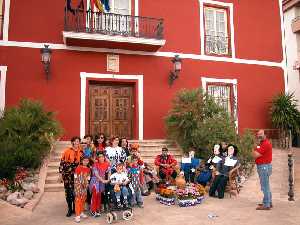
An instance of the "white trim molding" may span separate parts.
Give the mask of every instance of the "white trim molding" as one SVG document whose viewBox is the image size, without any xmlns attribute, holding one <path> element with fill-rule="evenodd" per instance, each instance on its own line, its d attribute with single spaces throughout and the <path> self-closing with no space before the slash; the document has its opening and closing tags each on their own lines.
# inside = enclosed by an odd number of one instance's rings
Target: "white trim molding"
<svg viewBox="0 0 300 225">
<path fill-rule="evenodd" d="M 281 62 L 264 61 L 260 60 L 243 59 L 235 58 L 221 57 L 202 55 L 177 52 L 156 52 L 136 51 L 120 49 L 97 48 L 87 47 L 83 47 L 67 46 L 63 44 L 45 43 L 26 42 L 10 41 L 0 41 L 0 46 L 16 47 L 35 48 L 43 48 L 44 44 L 48 44 L 51 49 L 61 50 L 80 51 L 96 52 L 109 53 L 121 54 L 134 55 L 144 55 L 160 57 L 174 58 L 175 55 L 179 55 L 180 58 L 185 59 L 201 60 L 206 61 L 227 62 L 241 64 L 257 65 L 264 66 L 272 67 L 283 68 L 283 63 Z"/>
<path fill-rule="evenodd" d="M 143 112 L 144 107 L 143 88 L 143 75 L 124 75 L 93 73 L 80 72 L 81 84 L 81 93 L 80 114 L 80 135 L 82 138 L 85 134 L 86 124 L 86 94 L 87 78 L 104 79 L 128 80 L 137 80 L 138 82 L 138 139 L 143 141 L 144 117 L 143 119 L 144 114 L 144 110 Z"/>
<path fill-rule="evenodd" d="M 6 78 L 7 66 L 0 66 L 0 76 L 1 74 L 0 79 L 0 115 L 1 113 L 5 108 L 5 95 L 6 91 L 5 93 L 6 85 Z"/>
<path fill-rule="evenodd" d="M 9 25 L 10 9 L 10 0 L 5 0 L 4 3 L 5 4 L 4 13 L 3 30 L 3 39 L 4 41 L 8 41 L 8 37 Z"/>
<path fill-rule="evenodd" d="M 135 0 L 134 6 L 135 5 L 134 11 L 136 12 L 134 12 L 136 17 L 139 16 L 139 0 Z"/>
<path fill-rule="evenodd" d="M 284 72 L 284 78 L 285 92 L 287 93 L 289 91 L 288 88 L 288 78 L 287 61 L 286 49 L 285 36 L 284 20 L 283 9 L 283 5 L 282 0 L 278 0 L 278 6 L 280 11 L 281 25 L 281 29 L 282 51 L 283 57 L 282 64 L 282 68 Z"/>
<path fill-rule="evenodd" d="M 221 83 L 232 84 L 233 88 L 234 103 L 233 110 L 233 114 L 237 131 L 238 131 L 238 103 L 237 86 L 237 79 L 221 79 L 215 78 L 201 77 L 201 81 L 203 90 L 206 92 L 207 83 Z"/>
<path fill-rule="evenodd" d="M 201 51 L 201 55 L 205 55 L 205 37 L 204 18 L 204 4 L 210 4 L 217 5 L 230 8 L 229 9 L 230 23 L 230 34 L 227 36 L 230 36 L 231 44 L 230 42 L 231 48 L 231 55 L 230 57 L 235 59 L 236 58 L 235 51 L 235 47 L 234 28 L 234 21 L 233 14 L 234 12 L 233 3 L 227 3 L 218 1 L 210 0 L 199 0 L 200 8 L 200 35 Z"/>
<path fill-rule="evenodd" d="M 126 37 L 118 35 L 112 36 L 108 35 L 96 34 L 87 33 L 79 32 L 71 32 L 63 31 L 63 38 L 66 45 L 66 38 L 78 39 L 91 40 L 106 41 L 113 42 L 126 43 L 141 44 L 150 45 L 163 46 L 167 40 L 150 39 L 131 37 Z"/>
</svg>

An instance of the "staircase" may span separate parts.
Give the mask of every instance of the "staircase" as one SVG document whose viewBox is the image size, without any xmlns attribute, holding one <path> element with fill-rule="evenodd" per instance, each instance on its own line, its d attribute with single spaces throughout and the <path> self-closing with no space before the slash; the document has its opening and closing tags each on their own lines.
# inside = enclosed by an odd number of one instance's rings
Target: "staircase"
<svg viewBox="0 0 300 225">
<path fill-rule="evenodd" d="M 135 140 L 130 140 L 129 143 L 139 143 L 141 155 L 142 159 L 147 163 L 153 164 L 156 155 L 161 154 L 161 150 L 165 145 L 169 149 L 169 153 L 173 155 L 178 162 L 181 160 L 182 154 L 178 147 L 172 141 L 166 140 L 160 139 L 162 140 L 145 140 L 141 141 Z M 45 182 L 45 187 L 44 192 L 55 192 L 64 191 L 64 187 L 63 184 L 58 182 L 59 174 L 58 170 L 62 153 L 66 148 L 70 146 L 70 141 L 59 141 L 61 142 L 56 142 L 54 150 L 50 156 L 50 160 L 48 165 L 47 176 Z"/>
</svg>

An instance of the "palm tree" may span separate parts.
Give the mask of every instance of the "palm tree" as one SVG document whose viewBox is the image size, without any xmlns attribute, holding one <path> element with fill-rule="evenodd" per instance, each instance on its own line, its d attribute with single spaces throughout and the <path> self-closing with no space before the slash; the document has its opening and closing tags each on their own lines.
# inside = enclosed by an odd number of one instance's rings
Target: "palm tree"
<svg viewBox="0 0 300 225">
<path fill-rule="evenodd" d="M 294 134 L 299 134 L 300 132 L 300 113 L 298 109 L 297 108 L 297 101 L 295 98 L 294 93 L 282 93 L 277 95 L 273 98 L 273 99 L 271 103 L 272 104 L 270 109 L 271 119 L 272 123 L 274 127 L 279 129 L 282 136 L 282 138 L 286 139 L 287 137 L 290 138 L 290 132 Z"/>
</svg>

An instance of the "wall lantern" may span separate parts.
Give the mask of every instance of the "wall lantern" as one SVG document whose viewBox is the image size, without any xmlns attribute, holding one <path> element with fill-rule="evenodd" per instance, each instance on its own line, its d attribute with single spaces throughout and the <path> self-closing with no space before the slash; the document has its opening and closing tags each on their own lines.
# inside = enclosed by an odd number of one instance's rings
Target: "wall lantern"
<svg viewBox="0 0 300 225">
<path fill-rule="evenodd" d="M 173 64 L 173 69 L 174 70 L 170 71 L 169 78 L 169 85 L 172 86 L 173 82 L 177 79 L 178 79 L 180 71 L 181 71 L 182 64 L 182 60 L 180 59 L 179 55 L 175 55 L 175 57 L 171 60 Z"/>
<path fill-rule="evenodd" d="M 43 63 L 46 76 L 46 79 L 49 80 L 50 78 L 50 63 L 52 51 L 49 47 L 50 46 L 45 44 L 43 49 L 42 47 L 41 51 L 40 49 L 41 55 L 41 62 Z"/>
</svg>

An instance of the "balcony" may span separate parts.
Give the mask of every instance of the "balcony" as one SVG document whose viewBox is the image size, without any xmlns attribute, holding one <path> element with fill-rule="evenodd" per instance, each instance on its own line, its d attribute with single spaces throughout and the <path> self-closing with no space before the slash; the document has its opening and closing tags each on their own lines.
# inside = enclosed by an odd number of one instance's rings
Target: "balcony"
<svg viewBox="0 0 300 225">
<path fill-rule="evenodd" d="M 208 55 L 215 55 L 224 56 L 231 55 L 231 51 L 229 41 L 230 41 L 229 37 L 221 36 L 205 35 L 205 53 Z"/>
<path fill-rule="evenodd" d="M 292 20 L 292 25 L 291 23 L 292 29 L 292 30 L 295 34 L 296 33 L 300 32 L 300 17 L 296 17 L 296 18 Z"/>
<path fill-rule="evenodd" d="M 65 13 L 65 22 L 63 34 L 64 43 L 69 46 L 93 47 L 100 48 L 122 49 L 140 51 L 150 51 L 155 52 L 165 44 L 165 40 L 163 38 L 163 19 L 150 18 L 146 17 L 139 17 L 135 16 L 110 13 L 93 12 L 92 10 L 85 11 L 79 10 L 73 12 L 67 11 Z"/>
</svg>

